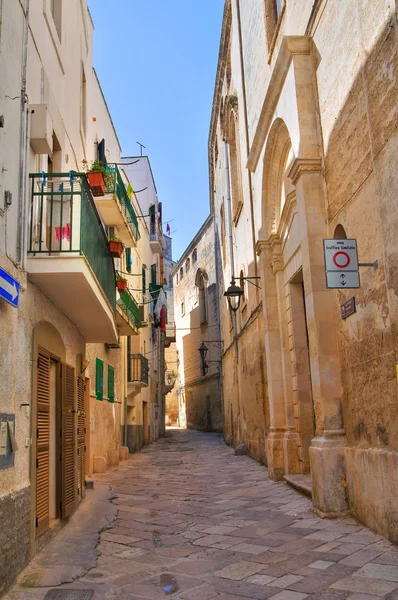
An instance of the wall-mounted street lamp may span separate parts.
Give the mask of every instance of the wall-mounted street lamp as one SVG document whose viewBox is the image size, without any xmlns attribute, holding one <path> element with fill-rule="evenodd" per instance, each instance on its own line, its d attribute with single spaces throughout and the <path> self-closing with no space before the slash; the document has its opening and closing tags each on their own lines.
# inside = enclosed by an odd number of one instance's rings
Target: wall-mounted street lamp
<svg viewBox="0 0 398 600">
<path fill-rule="evenodd" d="M 238 310 L 240 306 L 241 298 L 244 294 L 244 292 L 241 287 L 237 285 L 234 277 L 232 277 L 231 283 L 227 290 L 225 291 L 224 296 L 227 297 L 229 307 L 234 313 Z"/>
<path fill-rule="evenodd" d="M 231 284 L 230 285 L 224 294 L 225 297 L 227 297 L 229 307 L 235 314 L 240 306 L 241 299 L 244 294 L 244 292 L 242 288 L 236 284 L 235 276 L 232 276 Z M 257 288 L 262 289 L 250 280 L 261 278 L 256 276 L 257 277 L 241 277 L 240 280 L 248 281 Z"/>
<path fill-rule="evenodd" d="M 201 360 L 201 372 L 203 377 L 207 374 L 209 367 L 207 363 L 206 362 L 206 357 L 208 352 L 208 348 L 202 340 L 202 343 L 199 349 L 200 356 Z"/>
</svg>

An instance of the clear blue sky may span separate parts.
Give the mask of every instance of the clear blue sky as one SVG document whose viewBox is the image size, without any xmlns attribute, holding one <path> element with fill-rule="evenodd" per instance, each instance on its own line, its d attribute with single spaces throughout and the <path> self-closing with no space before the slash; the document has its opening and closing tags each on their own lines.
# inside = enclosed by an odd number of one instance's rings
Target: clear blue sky
<svg viewBox="0 0 398 600">
<path fill-rule="evenodd" d="M 209 213 L 209 198 L 207 148 L 208 135 L 219 47 L 224 0 L 89 0 L 88 4 L 95 24 L 94 43 L 94 62 L 123 150 L 123 155 L 130 156 L 139 154 L 138 141 L 144 144 L 152 166 L 160 200 L 163 204 L 164 228 L 167 221 L 174 219 L 170 224 L 173 235 L 173 256 L 178 259 Z"/>
</svg>

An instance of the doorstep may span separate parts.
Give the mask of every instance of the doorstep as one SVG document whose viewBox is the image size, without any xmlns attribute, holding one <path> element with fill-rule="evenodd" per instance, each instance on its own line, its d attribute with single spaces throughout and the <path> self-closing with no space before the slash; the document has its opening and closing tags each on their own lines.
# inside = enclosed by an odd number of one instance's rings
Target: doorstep
<svg viewBox="0 0 398 600">
<path fill-rule="evenodd" d="M 311 475 L 289 474 L 284 476 L 284 480 L 291 486 L 299 491 L 312 498 L 312 484 Z"/>
</svg>

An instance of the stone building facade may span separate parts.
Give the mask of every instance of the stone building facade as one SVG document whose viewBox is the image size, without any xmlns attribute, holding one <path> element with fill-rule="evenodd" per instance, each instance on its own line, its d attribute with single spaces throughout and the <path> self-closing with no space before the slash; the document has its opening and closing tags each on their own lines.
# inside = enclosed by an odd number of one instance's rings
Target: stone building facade
<svg viewBox="0 0 398 600">
<path fill-rule="evenodd" d="M 396 6 L 387 0 L 343 2 L 336 0 L 226 0 L 209 141 L 210 195 L 216 230 L 219 282 L 221 338 L 235 340 L 235 358 L 231 359 L 224 348 L 223 363 L 224 381 L 231 382 L 223 397 L 226 426 L 235 443 L 243 441 L 250 446 L 252 436 L 251 418 L 255 410 L 259 458 L 264 457 L 271 479 L 287 478 L 294 482 L 294 475 L 311 476 L 313 505 L 322 514 L 331 515 L 349 510 L 370 527 L 398 542 L 397 483 L 398 459 L 396 358 L 398 289 L 395 275 L 397 223 L 394 201 L 398 188 L 395 166 L 398 152 L 398 34 Z M 325 282 L 323 239 L 357 239 L 360 264 L 378 260 L 378 268 L 360 268 L 361 286 L 358 290 L 329 290 Z M 247 306 L 237 313 L 235 329 L 223 294 L 233 274 L 238 281 L 241 273 L 259 277 L 260 291 L 242 278 Z M 355 295 L 356 312 L 343 320 L 340 305 Z M 248 334 L 254 318 L 258 330 Z M 243 347 L 243 340 L 250 335 L 250 343 Z"/>
<path fill-rule="evenodd" d="M 177 408 L 172 402 L 166 406 L 171 420 L 175 418 L 174 414 L 178 409 L 178 424 L 189 428 L 210 431 L 223 431 L 223 418 L 221 402 L 221 363 L 220 359 L 222 346 L 219 335 L 218 296 L 214 251 L 214 231 L 213 216 L 210 215 L 173 268 L 171 274 L 174 280 L 174 309 L 176 328 L 176 343 L 178 355 Z M 199 351 L 202 342 L 208 347 L 207 359 L 208 371 L 203 373 Z"/>
<path fill-rule="evenodd" d="M 141 189 L 134 175 L 130 183 L 120 164 L 121 149 L 102 90 L 92 65 L 93 23 L 85 0 L 45 0 L 41 2 L 7 0 L 0 3 L 0 270 L 0 541 L 0 595 L 4 592 L 27 562 L 65 524 L 84 496 L 86 475 L 115 464 L 127 454 L 126 441 L 128 338 L 139 339 L 145 317 L 142 289 L 130 282 L 131 290 L 120 291 L 115 275 L 126 273 L 133 263 L 141 268 L 141 251 L 145 250 L 149 276 L 151 264 L 158 264 L 156 284 L 160 288 L 161 259 L 151 245 L 149 228 L 136 220 L 141 208 L 132 188 Z M 83 172 L 83 162 L 101 161 L 107 167 L 99 195 Z M 147 441 L 164 431 L 161 411 L 156 417 L 155 404 L 147 416 Z M 163 375 L 154 372 L 154 397 L 163 390 Z M 110 249 L 112 239 L 123 242 L 118 258 Z M 13 303 L 18 288 L 19 303 Z M 144 278 L 139 272 L 139 287 Z"/>
</svg>

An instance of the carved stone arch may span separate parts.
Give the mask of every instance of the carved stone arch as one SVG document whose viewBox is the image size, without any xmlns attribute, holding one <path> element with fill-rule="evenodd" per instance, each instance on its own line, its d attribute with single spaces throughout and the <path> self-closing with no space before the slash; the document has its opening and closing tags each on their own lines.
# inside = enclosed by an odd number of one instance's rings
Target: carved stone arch
<svg viewBox="0 0 398 600">
<path fill-rule="evenodd" d="M 208 274 L 204 269 L 200 268 L 196 271 L 195 284 L 197 287 L 197 297 L 199 305 L 199 310 L 200 324 L 202 325 L 206 323 L 208 318 L 207 299 L 207 292 Z"/>
<path fill-rule="evenodd" d="M 262 226 L 261 239 L 268 240 L 271 236 L 276 234 L 279 220 L 281 203 L 281 192 L 286 169 L 286 163 L 290 152 L 292 148 L 291 140 L 288 129 L 283 119 L 277 118 L 271 127 L 266 146 L 264 157 L 262 196 Z"/>
<path fill-rule="evenodd" d="M 207 272 L 203 269 L 202 268 L 198 268 L 195 278 L 195 285 L 199 288 L 204 285 L 208 282 L 208 276 Z"/>
</svg>

